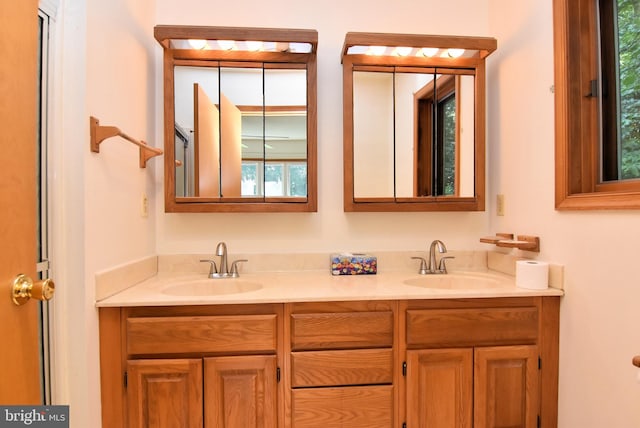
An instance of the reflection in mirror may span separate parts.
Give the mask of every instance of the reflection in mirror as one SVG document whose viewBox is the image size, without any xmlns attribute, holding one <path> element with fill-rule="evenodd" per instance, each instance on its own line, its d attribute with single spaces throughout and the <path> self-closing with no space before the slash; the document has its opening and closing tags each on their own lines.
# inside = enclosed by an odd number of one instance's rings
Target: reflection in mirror
<svg viewBox="0 0 640 428">
<path fill-rule="evenodd" d="M 164 49 L 165 77 L 165 211 L 170 212 L 232 211 L 237 212 L 307 212 L 316 210 L 317 163 L 316 156 L 316 72 L 315 53 L 318 33 L 313 30 L 288 30 L 251 28 L 156 26 L 154 34 Z"/>
<path fill-rule="evenodd" d="M 496 47 L 496 39 L 469 37 L 409 35 L 373 33 L 347 33 L 343 54 L 344 110 L 344 203 L 345 211 L 451 211 L 484 209 L 484 99 L 484 60 Z"/>
<path fill-rule="evenodd" d="M 435 70 L 428 72 L 417 72 L 415 68 L 413 72 L 383 71 L 353 71 L 353 98 L 354 194 L 356 198 L 378 197 L 403 198 L 426 196 L 442 196 L 473 197 L 474 193 L 474 75 L 459 74 L 465 71 Z"/>
<path fill-rule="evenodd" d="M 307 197 L 307 169 L 306 70 L 279 69 L 218 67 L 193 67 L 177 66 L 174 70 L 175 95 L 176 162 L 176 196 L 222 197 Z M 187 140 L 190 133 L 192 141 Z"/>
</svg>

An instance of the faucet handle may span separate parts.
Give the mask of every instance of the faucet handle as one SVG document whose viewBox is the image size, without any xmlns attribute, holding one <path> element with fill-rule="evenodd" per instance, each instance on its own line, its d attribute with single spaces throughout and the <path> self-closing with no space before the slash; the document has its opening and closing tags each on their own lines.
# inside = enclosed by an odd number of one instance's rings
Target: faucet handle
<svg viewBox="0 0 640 428">
<path fill-rule="evenodd" d="M 217 272 L 217 268 L 216 264 L 214 260 L 204 259 L 205 260 L 200 260 L 200 262 L 205 263 L 210 263 L 209 277 L 212 278 L 214 274 L 218 273 Z"/>
<path fill-rule="evenodd" d="M 233 277 L 239 277 L 238 267 L 237 264 L 243 262 L 248 262 L 248 260 L 246 259 L 239 259 L 232 262 L 230 270 L 230 275 Z"/>
<path fill-rule="evenodd" d="M 422 257 L 414 256 L 410 258 L 412 259 L 419 260 L 421 261 L 419 270 L 419 274 L 420 274 L 424 275 L 429 273 L 428 270 L 426 259 Z"/>
<path fill-rule="evenodd" d="M 439 262 L 438 271 L 445 274 L 447 273 L 446 262 L 447 259 L 453 259 L 456 257 L 452 256 L 442 256 Z"/>
</svg>

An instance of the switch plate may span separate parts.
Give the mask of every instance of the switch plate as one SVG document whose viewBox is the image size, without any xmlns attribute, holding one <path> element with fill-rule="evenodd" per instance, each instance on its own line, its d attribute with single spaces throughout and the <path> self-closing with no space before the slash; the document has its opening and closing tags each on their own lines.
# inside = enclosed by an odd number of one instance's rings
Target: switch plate
<svg viewBox="0 0 640 428">
<path fill-rule="evenodd" d="M 503 194 L 497 194 L 496 201 L 496 212 L 497 216 L 503 216 L 505 215 L 504 196 Z"/>
</svg>

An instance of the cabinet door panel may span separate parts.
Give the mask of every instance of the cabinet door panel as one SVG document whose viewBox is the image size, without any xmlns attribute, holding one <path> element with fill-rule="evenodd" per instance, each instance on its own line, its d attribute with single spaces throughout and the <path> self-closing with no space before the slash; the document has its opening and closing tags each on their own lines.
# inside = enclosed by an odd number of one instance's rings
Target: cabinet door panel
<svg viewBox="0 0 640 428">
<path fill-rule="evenodd" d="M 474 359 L 474 393 L 475 399 L 474 428 L 533 428 L 537 426 L 538 404 L 538 352 L 536 346 L 506 346 L 496 347 L 476 348 Z"/>
<path fill-rule="evenodd" d="M 128 378 L 127 395 L 129 411 L 129 428 L 202 428 L 203 424 L 202 369 L 202 361 L 198 359 L 181 359 L 179 360 L 141 360 L 129 361 L 127 365 Z"/>
<path fill-rule="evenodd" d="M 470 428 L 472 419 L 473 365 L 473 351 L 470 347 L 466 349 L 440 349 L 413 351 L 407 351 L 407 391 L 406 402 L 408 427 L 449 428 Z"/>
<path fill-rule="evenodd" d="M 205 422 L 207 428 L 275 428 L 277 424 L 277 405 L 276 356 L 236 356 L 226 357 L 205 358 Z"/>
</svg>

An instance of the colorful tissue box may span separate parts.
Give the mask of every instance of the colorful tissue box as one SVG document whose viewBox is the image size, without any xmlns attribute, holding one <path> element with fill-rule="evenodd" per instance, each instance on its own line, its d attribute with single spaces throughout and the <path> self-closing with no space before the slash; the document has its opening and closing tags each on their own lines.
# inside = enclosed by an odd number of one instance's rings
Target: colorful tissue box
<svg viewBox="0 0 640 428">
<path fill-rule="evenodd" d="M 347 253 L 343 254 L 331 254 L 331 271 L 333 275 L 349 275 L 372 274 L 376 274 L 377 270 L 377 257 L 364 254 L 354 254 Z"/>
</svg>

